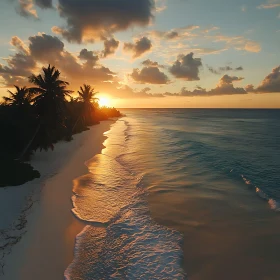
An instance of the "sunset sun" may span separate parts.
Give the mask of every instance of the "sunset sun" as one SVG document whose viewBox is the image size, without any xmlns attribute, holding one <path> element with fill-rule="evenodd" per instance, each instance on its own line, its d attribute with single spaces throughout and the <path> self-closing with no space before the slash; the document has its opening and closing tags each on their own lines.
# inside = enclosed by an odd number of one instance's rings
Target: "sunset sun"
<svg viewBox="0 0 280 280">
<path fill-rule="evenodd" d="M 109 98 L 105 97 L 100 97 L 98 102 L 101 108 L 102 107 L 110 107 L 111 105 L 111 100 Z"/>
</svg>

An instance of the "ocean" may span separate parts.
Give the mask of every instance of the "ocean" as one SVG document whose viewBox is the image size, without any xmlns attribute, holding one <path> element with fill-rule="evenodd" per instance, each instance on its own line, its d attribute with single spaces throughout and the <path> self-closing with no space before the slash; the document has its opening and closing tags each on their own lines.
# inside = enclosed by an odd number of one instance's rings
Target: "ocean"
<svg viewBox="0 0 280 280">
<path fill-rule="evenodd" d="M 75 259 L 65 272 L 66 280 L 117 279 L 190 279 L 195 280 L 222 279 L 280 279 L 279 269 L 280 263 L 280 110 L 170 109 L 126 109 L 121 110 L 126 116 L 116 121 L 107 133 L 102 154 L 96 156 L 87 162 L 89 173 L 75 180 L 73 202 L 73 213 L 86 223 L 86 228 L 76 237 Z"/>
</svg>

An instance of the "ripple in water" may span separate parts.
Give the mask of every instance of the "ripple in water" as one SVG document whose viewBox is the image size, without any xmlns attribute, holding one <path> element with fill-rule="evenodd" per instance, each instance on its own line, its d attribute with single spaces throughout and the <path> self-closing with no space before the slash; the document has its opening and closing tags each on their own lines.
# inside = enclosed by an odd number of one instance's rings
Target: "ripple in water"
<svg viewBox="0 0 280 280">
<path fill-rule="evenodd" d="M 144 190 L 141 186 L 143 182 L 142 177 L 129 170 L 124 160 L 120 160 L 120 156 L 130 153 L 129 140 L 127 136 L 128 122 L 117 121 L 112 127 L 108 138 L 105 143 L 106 149 L 87 163 L 90 173 L 75 180 L 73 202 L 74 207 L 73 212 L 78 218 L 90 223 L 76 238 L 75 256 L 72 263 L 65 272 L 66 280 L 119 279 L 187 279 L 182 266 L 183 259 L 182 242 L 182 235 L 176 231 L 157 224 L 151 218 Z"/>
</svg>

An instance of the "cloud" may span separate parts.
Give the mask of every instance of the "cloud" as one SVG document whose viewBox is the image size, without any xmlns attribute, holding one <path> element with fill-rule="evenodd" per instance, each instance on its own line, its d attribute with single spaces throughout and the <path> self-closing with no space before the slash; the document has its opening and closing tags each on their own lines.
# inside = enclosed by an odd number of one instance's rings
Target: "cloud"
<svg viewBox="0 0 280 280">
<path fill-rule="evenodd" d="M 246 42 L 246 43 L 244 47 L 244 51 L 245 50 L 249 52 L 252 52 L 257 53 L 261 51 L 261 47 L 259 43 L 254 41 L 250 41 Z"/>
<path fill-rule="evenodd" d="M 16 48 L 17 50 L 26 54 L 28 54 L 29 51 L 28 48 L 20 38 L 16 36 L 15 36 L 13 37 L 12 38 L 10 44 Z"/>
<path fill-rule="evenodd" d="M 0 64 L 0 75 L 4 81 L 6 86 L 12 86 L 16 84 L 22 85 L 26 80 L 26 78 L 36 66 L 36 63 L 33 57 L 31 56 L 28 48 L 19 37 L 14 36 L 11 40 L 10 44 L 16 48 L 18 52 L 12 55 L 5 59 L 6 65 Z"/>
<path fill-rule="evenodd" d="M 86 49 L 82 49 L 78 57 L 81 60 L 86 61 L 85 64 L 85 65 L 87 68 L 91 68 L 95 66 L 97 63 L 99 59 L 99 56 L 95 53 L 93 51 L 89 51 Z"/>
<path fill-rule="evenodd" d="M 109 39 L 108 41 L 108 39 L 104 41 L 104 47 L 103 56 L 106 57 L 110 55 L 115 53 L 115 52 L 119 46 L 119 41 L 118 41 L 113 38 Z"/>
<path fill-rule="evenodd" d="M 161 47 L 163 46 L 156 46 L 158 51 L 160 51 L 162 57 L 163 56 L 168 60 L 172 57 L 177 54 L 184 53 L 190 53 L 190 52 L 194 53 L 199 56 L 206 55 L 219 54 L 227 50 L 227 48 L 213 48 L 205 47 L 207 48 L 199 47 L 197 46 L 199 45 L 192 46 L 183 42 L 184 41 L 179 41 L 175 44 L 169 45 L 168 47 L 164 48 Z"/>
<path fill-rule="evenodd" d="M 17 13 L 24 17 L 28 17 L 36 19 L 38 19 L 37 11 L 35 10 L 33 0 L 19 0 L 18 2 L 18 6 L 16 8 Z"/>
<path fill-rule="evenodd" d="M 132 98 L 130 99 L 137 98 L 155 98 L 153 97 L 161 98 L 166 97 L 162 94 L 161 93 L 157 93 L 153 94 L 148 92 L 151 90 L 149 87 L 145 87 L 143 90 L 133 89 L 127 85 L 123 85 L 112 83 L 114 84 L 109 84 L 109 88 L 106 89 L 106 92 L 110 92 L 111 89 L 114 93 L 113 96 L 119 98 Z"/>
<path fill-rule="evenodd" d="M 195 90 L 191 91 L 187 90 L 186 86 L 182 88 L 180 93 L 178 94 L 181 96 L 188 96 L 192 97 L 197 96 L 211 96 L 228 95 L 243 94 L 247 94 L 247 92 L 244 88 L 238 87 L 234 87 L 233 83 L 236 82 L 243 80 L 244 78 L 233 76 L 224 75 L 220 80 L 216 87 L 214 89 L 208 90 L 202 88 L 198 86 Z"/>
<path fill-rule="evenodd" d="M 179 37 L 179 33 L 176 31 L 169 31 L 171 32 L 167 32 L 164 36 L 166 39 L 170 39 L 171 40 Z"/>
<path fill-rule="evenodd" d="M 149 24 L 153 18 L 153 12 L 155 8 L 154 0 L 123 0 L 119 1 L 113 0 L 96 0 L 92 1 L 88 0 L 59 0 L 58 9 L 61 17 L 66 19 L 67 23 L 67 28 L 55 27 L 54 26 L 53 31 L 60 34 L 70 42 L 75 42 L 80 43 L 84 41 L 92 41 L 95 39 L 103 39 L 118 31 L 122 31 L 134 26 L 145 26 Z"/>
<path fill-rule="evenodd" d="M 73 88 L 77 88 L 82 82 L 88 82 L 101 87 L 104 82 L 108 82 L 114 79 L 115 74 L 109 69 L 100 64 L 97 63 L 99 59 L 95 53 L 86 49 L 82 49 L 78 57 L 65 50 L 63 42 L 54 36 L 44 34 L 40 34 L 29 38 L 29 47 L 24 46 L 22 41 L 19 38 L 13 37 L 11 43 L 16 46 L 18 52 L 6 59 L 6 65 L 0 65 L 0 75 L 4 81 L 4 86 L 10 86 L 16 81 L 27 84 L 26 78 L 39 69 L 40 64 L 50 64 L 54 65 L 63 72 L 64 77 L 72 84 Z M 79 63 L 79 60 L 85 61 L 83 64 Z"/>
<path fill-rule="evenodd" d="M 226 67 L 220 67 L 219 70 L 224 72 L 229 71 L 242 71 L 243 69 L 243 67 L 242 66 L 234 68 L 233 68 L 229 66 L 224 66 Z"/>
<path fill-rule="evenodd" d="M 35 0 L 35 4 L 41 8 L 45 9 L 47 8 L 51 8 L 53 7 L 52 2 L 52 0 Z"/>
<path fill-rule="evenodd" d="M 34 73 L 38 73 L 41 68 L 41 64 L 45 65 L 49 63 L 56 66 L 61 72 L 62 78 L 70 82 L 70 89 L 77 90 L 82 83 L 88 83 L 94 86 L 98 91 L 105 92 L 119 98 L 141 98 L 164 97 L 162 94 L 153 94 L 149 92 L 151 88 L 145 88 L 139 91 L 123 84 L 113 71 L 99 63 L 99 58 L 97 52 L 91 51 L 87 49 L 82 49 L 77 56 L 67 51 L 63 43 L 57 37 L 44 34 L 39 34 L 29 38 L 27 45 L 19 37 L 12 37 L 11 44 L 15 47 L 18 52 L 5 59 L 5 65 L 0 63 L 0 75 L 4 87 L 10 87 L 14 85 L 24 86 L 29 85 L 27 77 Z M 155 76 L 155 79 L 164 78 Z M 40 53 L 40 48 L 44 49 Z"/>
<path fill-rule="evenodd" d="M 232 47 L 236 49 L 237 50 L 244 50 L 249 52 L 253 52 L 257 53 L 261 51 L 262 48 L 261 47 L 260 43 L 256 42 L 257 41 L 250 40 L 242 36 L 234 36 L 232 37 L 219 34 L 217 35 L 212 35 L 206 36 L 206 38 L 213 41 L 214 42 L 225 42 L 227 48 L 231 48 Z"/>
<path fill-rule="evenodd" d="M 256 7 L 259 9 L 269 9 L 280 8 L 280 5 L 279 0 L 267 0 L 267 2 Z M 280 18 L 280 12 L 277 17 L 278 18 Z"/>
<path fill-rule="evenodd" d="M 274 68 L 270 74 L 265 77 L 265 78 L 259 86 L 255 89 L 254 88 L 252 85 L 248 85 L 247 87 L 249 91 L 259 93 L 270 93 L 275 92 L 280 93 L 280 66 L 279 66 L 275 68 Z"/>
<path fill-rule="evenodd" d="M 190 49 L 192 53 L 193 52 L 194 52 L 201 55 L 216 54 L 218 54 L 224 51 L 226 51 L 226 49 L 225 48 L 221 49 L 205 48 L 192 48 Z"/>
<path fill-rule="evenodd" d="M 220 68 L 216 69 L 208 65 L 207 66 L 208 69 L 211 73 L 219 75 L 224 72 L 235 71 L 242 71 L 244 70 L 242 66 L 236 67 L 234 68 L 230 66 L 218 67 Z"/>
<path fill-rule="evenodd" d="M 243 71 L 245 69 L 241 66 L 240 66 L 236 68 L 235 67 L 235 71 Z"/>
<path fill-rule="evenodd" d="M 209 66 L 207 65 L 208 70 L 212 73 L 218 75 L 222 74 L 220 73 L 219 70 L 216 69 L 211 66 Z"/>
<path fill-rule="evenodd" d="M 43 35 L 34 36 L 29 38 L 30 42 L 30 46 L 29 46 L 31 55 L 39 62 L 49 63 L 53 64 L 57 67 L 62 70 L 64 74 L 70 81 L 75 87 L 83 81 L 87 81 L 97 85 L 101 84 L 112 79 L 114 74 L 110 69 L 103 66 L 97 63 L 99 58 L 95 53 L 86 49 L 82 49 L 79 54 L 79 56 L 76 56 L 65 50 L 63 42 L 58 38 L 54 36 L 42 34 Z M 82 64 L 79 63 L 79 59 L 86 62 Z M 40 53 L 40 49 L 43 50 Z"/>
<path fill-rule="evenodd" d="M 247 92 L 254 92 L 255 88 L 254 90 L 254 85 L 250 84 L 246 86 L 245 89 Z"/>
<path fill-rule="evenodd" d="M 177 78 L 183 79 L 189 81 L 191 81 L 200 80 L 199 75 L 199 69 L 202 65 L 201 59 L 199 58 L 193 58 L 194 54 L 195 53 L 190 53 L 186 55 L 179 55 L 178 58 L 170 68 L 170 73 L 174 75 Z"/>
<path fill-rule="evenodd" d="M 33 58 L 29 55 L 27 55 L 23 53 L 17 53 L 14 55 L 9 57 L 6 61 L 8 65 L 9 66 L 5 66 L 1 64 L 0 65 L 0 74 L 7 74 L 11 76 L 25 76 L 29 74 L 29 70 L 33 70 L 36 64 Z"/>
<path fill-rule="evenodd" d="M 123 85 L 119 78 L 108 68 L 100 64 L 97 52 L 91 51 L 87 49 L 82 49 L 77 56 L 67 51 L 63 43 L 57 37 L 44 34 L 39 34 L 29 38 L 29 41 L 25 44 L 19 37 L 12 37 L 11 44 L 15 47 L 17 52 L 6 59 L 4 64 L 0 64 L 0 76 L 4 87 L 10 87 L 14 85 L 24 86 L 29 85 L 27 77 L 34 73 L 38 73 L 41 68 L 41 64 L 45 65 L 49 63 L 56 66 L 61 72 L 62 78 L 70 82 L 70 89 L 77 90 L 82 83 L 88 83 L 92 85 L 99 91 L 105 92 L 115 97 L 124 98 L 140 98 L 163 97 L 163 94 L 152 94 L 148 88 L 139 91 L 131 88 L 127 85 Z M 40 48 L 44 49 L 40 53 Z"/>
<path fill-rule="evenodd" d="M 226 50 L 230 48 L 234 48 L 237 50 L 244 50 L 248 52 L 260 52 L 262 48 L 259 42 L 251 40 L 243 36 L 227 36 L 217 32 L 220 28 L 216 26 L 211 26 L 201 30 L 201 27 L 196 25 L 191 25 L 180 28 L 172 29 L 168 31 L 160 31 L 154 30 L 146 32 L 145 34 L 150 37 L 168 41 L 178 41 L 181 43 L 177 47 L 178 49 L 181 44 L 185 47 L 184 41 L 205 40 L 217 43 L 223 42 L 226 45 L 224 46 L 218 50 L 214 48 L 198 48 L 196 44 L 194 48 L 192 46 L 193 52 L 198 53 L 200 49 L 200 51 L 206 53 L 218 53 L 222 51 Z M 187 49 L 191 49 L 189 45 Z M 197 49 L 198 51 L 194 50 Z"/>
<path fill-rule="evenodd" d="M 131 73 L 131 77 L 138 83 L 143 84 L 165 84 L 169 83 L 169 80 L 166 74 L 160 71 L 158 67 L 152 66 L 148 66 L 150 67 L 144 67 L 144 68 L 140 70 L 138 69 L 134 69 L 132 75 Z"/>
<path fill-rule="evenodd" d="M 166 41 L 172 40 L 179 39 L 183 37 L 190 36 L 188 37 L 196 36 L 190 32 L 194 31 L 193 30 L 199 29 L 199 26 L 194 25 L 190 25 L 180 28 L 178 28 L 167 31 L 162 31 L 154 30 L 147 32 L 147 35 L 150 36 L 161 39 L 168 40 Z"/>
<path fill-rule="evenodd" d="M 52 8 L 52 0 L 16 0 L 17 2 L 16 9 L 17 13 L 24 17 L 29 18 L 38 19 L 38 16 L 35 6 L 37 6 L 43 9 Z"/>
<path fill-rule="evenodd" d="M 271 9 L 275 8 L 280 7 L 280 3 L 276 3 L 276 1 L 272 0 L 267 0 L 267 3 L 262 4 L 257 7 L 259 9 Z"/>
<path fill-rule="evenodd" d="M 29 47 L 30 51 L 32 57 L 39 61 L 46 62 L 50 61 L 55 62 L 55 59 L 59 57 L 63 51 L 64 49 L 64 43 L 58 38 L 54 36 L 43 34 L 39 35 L 33 36 L 29 38 L 30 43 Z"/>
<path fill-rule="evenodd" d="M 222 85 L 231 84 L 236 81 L 240 81 L 244 79 L 245 78 L 234 76 L 225 75 L 220 79 L 220 83 L 218 84 Z"/>
<path fill-rule="evenodd" d="M 216 26 L 212 26 L 208 27 L 202 30 L 201 31 L 202 34 L 209 34 L 211 32 L 219 30 L 220 28 Z"/>
<path fill-rule="evenodd" d="M 179 39 L 180 35 L 178 31 L 174 30 L 166 31 L 154 31 L 156 30 L 149 32 L 150 36 L 162 39 L 168 40 Z"/>
<path fill-rule="evenodd" d="M 159 13 L 160 13 L 167 9 L 167 7 L 166 0 L 155 0 L 156 8 L 156 12 Z"/>
<path fill-rule="evenodd" d="M 124 46 L 124 51 L 128 52 L 132 52 L 133 56 L 133 58 L 135 58 L 139 57 L 143 54 L 151 50 L 152 46 L 152 42 L 146 37 L 143 37 L 134 43 L 125 43 Z"/>
<path fill-rule="evenodd" d="M 153 67 L 164 68 L 164 66 L 159 64 L 160 63 L 152 61 L 149 59 L 146 60 L 141 63 L 141 64 L 147 67 Z"/>
<path fill-rule="evenodd" d="M 5 59 L 6 65 L 0 64 L 0 77 L 2 77 L 5 86 L 9 87 L 16 84 L 20 86 L 24 85 L 26 82 L 26 77 L 29 76 L 36 66 L 36 63 L 32 56 L 30 56 L 29 51 L 18 37 L 12 37 L 11 44 L 17 48 L 18 52 L 12 55 Z"/>
</svg>

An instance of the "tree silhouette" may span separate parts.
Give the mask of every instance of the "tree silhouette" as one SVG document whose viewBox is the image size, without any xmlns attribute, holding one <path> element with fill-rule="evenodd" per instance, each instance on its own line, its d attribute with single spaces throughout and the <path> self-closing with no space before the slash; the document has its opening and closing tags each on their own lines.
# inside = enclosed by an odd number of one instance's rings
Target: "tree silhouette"
<svg viewBox="0 0 280 280">
<path fill-rule="evenodd" d="M 70 84 L 67 82 L 59 79 L 60 73 L 56 68 L 49 65 L 48 68 L 43 67 L 43 75 L 39 74 L 38 76 L 33 75 L 28 78 L 30 82 L 37 86 L 30 89 L 30 91 L 36 94 L 36 96 L 33 100 L 34 102 L 34 106 L 38 108 L 38 112 L 41 117 L 50 117 L 50 115 L 56 118 L 56 121 L 61 121 L 63 118 L 63 111 L 65 108 L 66 96 L 70 96 L 71 90 L 67 90 L 66 87 Z"/>
<path fill-rule="evenodd" d="M 32 116 L 31 107 L 32 99 L 33 95 L 29 88 L 25 87 L 21 87 L 21 88 L 15 85 L 16 86 L 14 86 L 16 90 L 17 91 L 13 92 L 9 90 L 7 92 L 9 93 L 9 97 L 3 97 L 4 103 L 4 105 L 6 105 L 10 108 L 12 113 L 10 116 L 13 120 L 14 122 L 18 122 L 22 124 L 26 123 L 27 119 L 31 117 Z"/>
<path fill-rule="evenodd" d="M 29 76 L 29 80 L 34 86 L 30 88 L 15 86 L 15 91 L 8 91 L 9 95 L 1 99 L 0 106 L 0 125 L 1 129 L 0 146 L 0 168 L 6 176 L 2 176 L 2 183 L 0 179 L 0 187 L 12 185 L 19 185 L 27 181 L 38 177 L 39 173 L 23 161 L 29 160 L 34 150 L 39 148 L 47 150 L 54 147 L 53 144 L 61 140 L 71 140 L 74 134 L 87 130 L 89 125 L 96 124 L 111 117 L 117 117 L 121 116 L 120 112 L 114 108 L 100 108 L 96 101 L 99 99 L 94 96 L 97 94 L 91 86 L 84 84 L 78 92 L 78 98 L 75 99 L 70 96 L 71 91 L 67 89 L 68 83 L 60 79 L 60 73 L 56 68 L 50 66 L 44 67 L 41 74 Z M 16 172 L 17 176 L 13 176 Z"/>
<path fill-rule="evenodd" d="M 86 125 L 89 125 L 93 123 L 93 115 L 95 108 L 96 104 L 96 100 L 98 100 L 99 99 L 94 96 L 99 92 L 95 92 L 93 88 L 89 85 L 84 84 L 83 87 L 80 87 L 80 91 L 78 91 L 79 96 L 77 99 L 83 103 L 83 109 L 82 116 Z"/>
<path fill-rule="evenodd" d="M 26 144 L 29 140 L 29 136 L 30 130 L 34 129 L 33 124 L 34 116 L 31 104 L 33 95 L 28 88 L 15 86 L 16 91 L 14 92 L 8 90 L 9 96 L 7 97 L 3 97 L 4 102 L 2 111 L 5 121 L 4 123 L 1 123 L 2 130 L 6 131 L 6 135 L 2 135 L 2 138 L 5 138 L 4 143 L 6 140 L 6 148 L 10 145 L 14 146 L 12 153 L 10 152 L 11 157 L 17 157 L 24 148 Z M 12 135 L 14 137 L 7 138 L 7 135 Z M 15 141 L 19 142 L 15 146 Z"/>
<path fill-rule="evenodd" d="M 19 106 L 17 107 L 25 106 L 29 106 L 31 102 L 32 98 L 32 94 L 30 90 L 26 87 L 23 87 L 21 88 L 15 85 L 14 87 L 16 88 L 16 92 L 14 94 L 12 91 L 8 90 L 8 92 L 10 96 L 9 97 L 5 97 L 4 95 L 3 99 L 6 105 L 13 106 Z"/>
<path fill-rule="evenodd" d="M 69 83 L 65 81 L 59 79 L 60 73 L 56 68 L 49 65 L 47 68 L 43 67 L 43 74 L 35 75 L 31 75 L 28 80 L 35 85 L 37 86 L 29 89 L 36 96 L 31 100 L 33 101 L 35 110 L 39 121 L 40 129 L 40 139 L 37 139 L 37 146 L 44 149 L 53 148 L 53 144 L 64 134 L 66 113 L 66 97 L 69 96 L 72 91 L 67 89 Z"/>
</svg>

